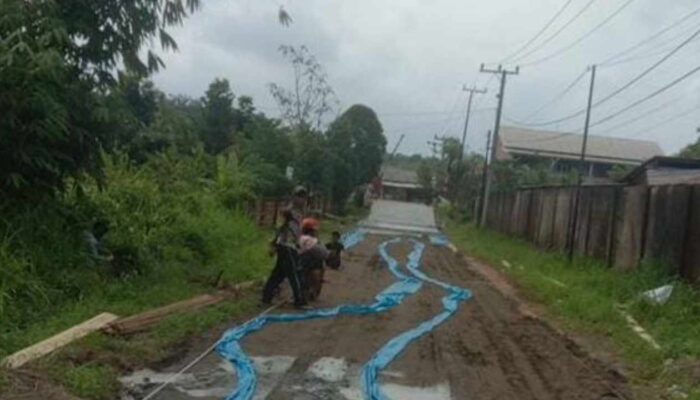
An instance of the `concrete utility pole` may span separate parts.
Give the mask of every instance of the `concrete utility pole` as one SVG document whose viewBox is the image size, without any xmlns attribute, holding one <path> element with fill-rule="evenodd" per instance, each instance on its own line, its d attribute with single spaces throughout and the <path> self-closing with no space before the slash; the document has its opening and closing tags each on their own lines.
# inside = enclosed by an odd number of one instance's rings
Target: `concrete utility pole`
<svg viewBox="0 0 700 400">
<path fill-rule="evenodd" d="M 480 199 L 480 204 L 478 210 L 479 211 L 478 215 L 475 215 L 475 218 L 486 219 L 482 217 L 483 213 L 483 200 L 485 196 L 486 190 L 486 185 L 489 167 L 488 166 L 489 155 L 491 144 L 491 130 L 487 130 L 486 140 L 487 138 L 486 144 L 482 174 L 481 192 Z"/>
<path fill-rule="evenodd" d="M 570 262 L 573 258 L 575 240 L 575 236 L 578 220 L 578 214 L 577 210 L 580 199 L 580 191 L 582 183 L 582 179 L 585 167 L 585 161 L 591 114 L 592 105 L 596 73 L 596 65 L 592 65 L 590 69 L 591 71 L 591 76 L 585 121 L 580 159 L 579 171 L 577 179 L 577 184 L 574 199 L 574 204 L 571 210 L 572 214 L 570 218 L 571 221 L 568 242 L 568 258 Z"/>
<path fill-rule="evenodd" d="M 470 88 L 463 86 L 463 91 L 469 92 L 469 96 L 465 122 L 463 134 L 461 144 L 461 150 L 459 159 L 460 163 L 462 162 L 466 146 L 466 139 L 470 117 L 473 96 L 475 93 L 480 94 L 485 94 L 488 90 L 484 89 L 479 90 L 474 87 Z"/>
<path fill-rule="evenodd" d="M 498 104 L 491 148 L 491 163 L 495 163 L 496 159 L 496 153 L 499 143 L 500 126 L 505 88 L 507 75 L 515 75 L 519 74 L 519 67 L 516 67 L 515 70 L 509 71 L 503 68 L 500 64 L 497 69 L 486 69 L 483 63 L 479 71 L 483 73 L 488 73 L 499 74 L 501 77 L 500 87 L 498 97 Z M 482 201 L 483 202 L 481 220 L 481 227 L 485 226 L 485 217 L 488 211 L 490 193 L 490 189 L 493 173 L 492 168 L 489 168 L 486 180 L 484 187 L 485 191 Z"/>
</svg>

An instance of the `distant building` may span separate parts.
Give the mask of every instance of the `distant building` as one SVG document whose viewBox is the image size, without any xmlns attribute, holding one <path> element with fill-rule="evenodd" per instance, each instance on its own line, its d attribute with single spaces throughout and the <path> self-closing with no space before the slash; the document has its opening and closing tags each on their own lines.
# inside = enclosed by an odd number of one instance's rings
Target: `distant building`
<svg viewBox="0 0 700 400">
<path fill-rule="evenodd" d="M 536 130 L 505 126 L 501 128 L 496 150 L 496 157 L 498 161 L 515 160 L 525 163 L 539 163 L 546 162 L 552 170 L 565 172 L 579 167 L 583 136 L 581 134 Z M 589 177 L 606 177 L 611 169 L 616 165 L 627 166 L 636 166 L 640 165 L 650 158 L 663 155 L 663 152 L 657 143 L 650 141 L 589 135 L 584 166 Z"/>
<path fill-rule="evenodd" d="M 700 160 L 675 157 L 655 157 L 648 160 L 644 163 L 636 168 L 623 178 L 623 182 L 630 185 L 644 185 L 653 186 L 679 184 L 700 184 Z"/>
<path fill-rule="evenodd" d="M 416 171 L 387 166 L 383 166 L 381 173 L 381 192 L 380 197 L 384 199 L 411 202 L 422 202 L 426 200 L 427 193 L 425 189 L 420 185 Z"/>
</svg>

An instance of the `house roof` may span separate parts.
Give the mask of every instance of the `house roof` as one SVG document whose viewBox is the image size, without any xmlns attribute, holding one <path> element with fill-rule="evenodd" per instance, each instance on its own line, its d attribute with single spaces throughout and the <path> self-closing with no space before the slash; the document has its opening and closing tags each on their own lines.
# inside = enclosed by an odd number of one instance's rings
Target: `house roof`
<svg viewBox="0 0 700 400">
<path fill-rule="evenodd" d="M 644 174 L 648 185 L 676 184 L 685 183 L 700 183 L 700 160 L 677 157 L 671 157 L 657 156 L 648 160 L 633 170 L 623 178 L 623 182 L 631 182 L 638 181 Z"/>
<path fill-rule="evenodd" d="M 382 169 L 382 180 L 384 185 L 388 182 L 400 183 L 418 185 L 419 183 L 417 175 L 415 171 L 405 169 L 401 169 L 396 167 L 390 166 L 384 166 Z"/>
<path fill-rule="evenodd" d="M 583 138 L 582 134 L 527 129 L 518 127 L 505 126 L 500 129 L 500 143 L 505 154 L 499 155 L 506 158 L 510 155 L 524 155 L 566 159 L 579 159 Z M 663 152 L 657 143 L 651 141 L 603 136 L 589 135 L 587 145 L 586 161 L 620 164 L 639 164 L 652 157 L 663 155 Z"/>
</svg>

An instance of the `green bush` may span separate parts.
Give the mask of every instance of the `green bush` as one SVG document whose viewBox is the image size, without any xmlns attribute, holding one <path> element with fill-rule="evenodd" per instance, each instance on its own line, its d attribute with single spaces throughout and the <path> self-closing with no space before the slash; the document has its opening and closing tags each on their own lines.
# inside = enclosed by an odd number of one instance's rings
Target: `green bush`
<svg viewBox="0 0 700 400">
<path fill-rule="evenodd" d="M 40 207 L 21 209 L 5 207 L 0 210 L 0 215 L 6 216 L 0 227 L 0 354 L 9 352 L 51 332 L 103 311 L 127 313 L 211 289 L 218 277 L 231 282 L 261 277 L 269 263 L 265 250 L 267 235 L 242 214 L 243 204 L 251 198 L 251 175 L 231 156 L 212 157 L 199 151 L 190 157 L 168 152 L 151 157 L 145 164 L 135 165 L 126 155 L 104 156 L 104 187 L 88 176 L 71 184 L 72 190 Z M 95 221 L 104 221 L 108 228 L 101 242 L 110 257 L 94 260 L 89 254 L 85 233 L 93 228 Z M 22 333 L 35 328 L 37 338 Z"/>
</svg>

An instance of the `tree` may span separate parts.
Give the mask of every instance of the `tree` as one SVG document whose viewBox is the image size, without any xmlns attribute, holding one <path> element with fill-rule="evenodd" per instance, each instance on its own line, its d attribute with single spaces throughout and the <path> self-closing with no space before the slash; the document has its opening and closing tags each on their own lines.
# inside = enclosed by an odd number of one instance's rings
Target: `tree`
<svg viewBox="0 0 700 400">
<path fill-rule="evenodd" d="M 334 185 L 335 201 L 342 202 L 350 194 L 355 187 L 369 182 L 378 175 L 386 149 L 387 141 L 384 135 L 382 126 L 373 110 L 366 106 L 357 104 L 352 106 L 334 121 L 329 128 L 327 133 L 329 149 L 338 157 L 334 161 L 336 173 L 334 179 Z"/>
<path fill-rule="evenodd" d="M 291 61 L 294 75 L 293 89 L 289 89 L 274 83 L 269 84 L 270 91 L 281 111 L 283 120 L 295 130 L 312 129 L 319 130 L 326 115 L 333 111 L 337 103 L 334 92 L 327 80 L 327 76 L 323 68 L 317 60 L 305 46 L 298 47 L 284 45 L 279 48 L 283 56 Z"/>
<path fill-rule="evenodd" d="M 433 180 L 434 178 L 433 169 L 430 164 L 427 160 L 421 160 L 421 161 L 416 172 L 419 183 L 423 189 L 432 192 L 433 188 Z"/>
<path fill-rule="evenodd" d="M 210 85 L 205 95 L 202 99 L 203 109 L 203 122 L 202 139 L 205 145 L 205 150 L 211 154 L 219 154 L 230 146 L 233 142 L 233 138 L 235 119 L 235 115 L 233 105 L 234 97 L 227 79 L 222 79 L 216 78 Z"/>
<path fill-rule="evenodd" d="M 679 153 L 680 157 L 700 159 L 700 138 L 698 138 L 695 143 L 690 144 L 683 148 Z"/>
<path fill-rule="evenodd" d="M 13 197 L 26 199 L 50 196 L 63 186 L 65 178 L 87 172 L 99 176 L 101 165 L 99 152 L 113 127 L 111 110 L 102 95 L 115 86 L 117 72 L 124 70 L 143 76 L 163 66 L 162 61 L 151 51 L 142 52 L 143 44 L 158 38 L 164 49 L 173 49 L 177 46 L 165 29 L 179 23 L 199 6 L 199 0 L 162 0 L 116 1 L 46 0 L 42 1 L 0 1 L 0 130 L 0 191 Z"/>
</svg>

